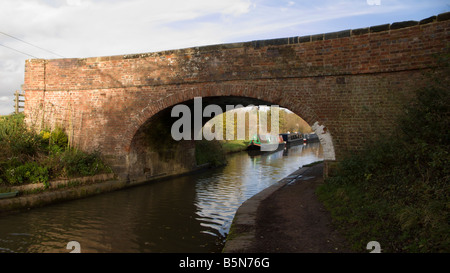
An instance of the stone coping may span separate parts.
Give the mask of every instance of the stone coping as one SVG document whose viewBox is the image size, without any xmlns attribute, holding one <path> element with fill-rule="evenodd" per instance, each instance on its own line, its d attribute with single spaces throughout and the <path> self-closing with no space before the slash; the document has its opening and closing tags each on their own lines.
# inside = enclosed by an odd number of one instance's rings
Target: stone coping
<svg viewBox="0 0 450 273">
<path fill-rule="evenodd" d="M 19 193 L 29 193 L 35 191 L 47 189 L 56 189 L 60 188 L 65 187 L 71 184 L 83 184 L 101 181 L 109 180 L 114 178 L 114 173 L 108 173 L 104 174 L 100 174 L 92 176 L 81 177 L 73 178 L 62 179 L 48 182 L 48 187 L 46 187 L 44 183 L 36 183 L 16 186 L 6 187 L 12 191 L 19 191 Z"/>
<path fill-rule="evenodd" d="M 155 52 L 107 56 L 82 58 L 74 58 L 52 59 L 55 60 L 71 62 L 74 61 L 86 60 L 90 62 L 96 62 L 126 59 L 144 58 L 149 57 L 168 55 L 174 52 L 189 52 L 193 50 L 197 51 L 208 52 L 214 50 L 230 49 L 234 48 L 249 47 L 259 48 L 264 46 L 283 45 L 297 44 L 311 42 L 349 37 L 363 35 L 367 34 L 400 29 L 421 25 L 450 20 L 450 12 L 447 12 L 436 15 L 417 21 L 412 20 L 408 21 L 397 22 L 355 29 L 350 29 L 334 32 L 310 35 L 284 38 L 280 38 L 261 40 L 257 40 L 246 42 L 227 43 L 225 44 L 207 45 L 181 49 L 167 50 Z M 46 59 L 29 59 L 28 62 L 35 62 L 35 63 L 49 61 Z"/>
<path fill-rule="evenodd" d="M 8 191 L 17 191 L 19 192 L 17 196 L 3 199 L 0 199 L 0 215 L 53 203 L 66 200 L 70 200 L 113 190 L 126 186 L 125 182 L 114 180 L 114 173 L 108 173 L 106 174 L 100 174 L 92 176 L 50 181 L 48 188 L 42 183 L 29 184 L 17 186 L 7 187 Z"/>
<path fill-rule="evenodd" d="M 160 177 L 156 177 L 153 179 L 147 179 L 134 181 L 130 181 L 117 178 L 114 173 L 101 174 L 92 176 L 50 181 L 47 189 L 43 183 L 40 183 L 9 187 L 5 188 L 10 191 L 19 191 L 19 196 L 2 199 L 0 199 L 0 215 L 26 210 L 31 208 L 43 206 L 64 201 L 78 199 L 90 196 L 144 184 L 163 179 L 167 179 L 175 177 L 182 176 L 198 172 L 208 168 L 211 164 L 204 164 L 198 166 L 193 170 L 185 173 Z"/>
</svg>

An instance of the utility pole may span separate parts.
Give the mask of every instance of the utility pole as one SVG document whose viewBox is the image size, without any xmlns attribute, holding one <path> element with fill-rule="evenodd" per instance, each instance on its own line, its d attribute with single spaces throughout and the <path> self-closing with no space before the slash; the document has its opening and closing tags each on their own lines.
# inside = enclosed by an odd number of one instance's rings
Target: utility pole
<svg viewBox="0 0 450 273">
<path fill-rule="evenodd" d="M 24 108 L 25 107 L 18 104 L 21 102 L 25 102 L 24 100 L 20 100 L 20 97 L 25 95 L 21 94 L 20 93 L 17 89 L 15 92 L 15 100 L 14 98 L 15 104 L 15 114 L 18 114 L 20 109 L 20 108 Z"/>
</svg>

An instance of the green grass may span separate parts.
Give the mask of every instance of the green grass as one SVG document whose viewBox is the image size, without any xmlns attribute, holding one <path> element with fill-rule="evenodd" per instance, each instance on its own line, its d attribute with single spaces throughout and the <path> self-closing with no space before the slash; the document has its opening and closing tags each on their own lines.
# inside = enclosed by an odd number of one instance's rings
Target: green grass
<svg viewBox="0 0 450 273">
<path fill-rule="evenodd" d="M 248 145 L 249 141 L 245 140 L 223 140 L 225 141 L 221 141 L 221 143 L 224 153 L 227 154 L 242 151 L 246 149 Z"/>
<path fill-rule="evenodd" d="M 366 246 L 369 241 L 378 241 L 384 252 L 450 252 L 450 134 L 448 128 L 450 128 L 450 93 L 448 79 L 441 78 L 431 83 L 429 87 L 419 90 L 415 100 L 405 110 L 405 114 L 399 121 L 394 135 L 367 146 L 364 150 L 349 156 L 338 164 L 335 173 L 324 182 L 317 190 L 319 198 L 331 213 L 334 223 L 346 237 L 356 251 L 367 252 Z"/>
<path fill-rule="evenodd" d="M 241 151 L 246 149 L 248 141 L 239 140 L 225 141 L 214 140 L 210 141 L 204 139 L 196 142 L 195 153 L 196 161 L 197 165 L 200 165 L 208 163 L 213 167 L 222 166 L 227 163 L 226 156 L 228 154 Z"/>
</svg>

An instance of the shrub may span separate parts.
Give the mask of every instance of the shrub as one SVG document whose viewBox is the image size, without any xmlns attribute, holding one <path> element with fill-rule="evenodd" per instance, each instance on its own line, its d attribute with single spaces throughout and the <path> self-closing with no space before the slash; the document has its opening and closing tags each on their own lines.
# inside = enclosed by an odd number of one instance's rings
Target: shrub
<svg viewBox="0 0 450 273">
<path fill-rule="evenodd" d="M 53 131 L 49 131 L 48 129 L 41 131 L 39 135 L 41 139 L 41 143 L 44 150 L 45 150 L 50 154 L 56 154 L 61 152 L 68 148 L 68 139 L 67 135 L 62 128 L 57 127 Z"/>
<path fill-rule="evenodd" d="M 68 137 L 66 133 L 61 128 L 57 127 L 51 132 L 50 143 L 57 146 L 61 148 L 67 148 L 68 146 Z"/>
<path fill-rule="evenodd" d="M 5 174 L 7 182 L 10 184 L 37 183 L 41 182 L 45 183 L 49 181 L 48 168 L 40 166 L 35 162 L 28 162 L 24 164 L 16 167 L 12 167 L 6 170 Z"/>
<path fill-rule="evenodd" d="M 105 165 L 103 163 L 98 153 L 86 153 L 76 149 L 69 149 L 61 154 L 61 163 L 63 167 L 64 174 L 69 177 L 84 176 L 88 176 L 103 172 L 110 172 L 109 168 Z"/>
<path fill-rule="evenodd" d="M 40 138 L 34 133 L 27 129 L 24 122 L 24 114 L 15 114 L 7 116 L 0 117 L 0 144 L 2 147 L 2 152 L 3 152 L 0 156 L 2 158 L 6 158 L 17 155 L 24 156 L 32 156 L 36 154 L 39 150 L 40 144 Z"/>
<path fill-rule="evenodd" d="M 33 183 L 40 182 L 47 183 L 50 179 L 64 177 L 87 176 L 103 172 L 112 172 L 102 161 L 100 157 L 97 153 L 87 153 L 68 147 L 68 138 L 63 129 L 57 128 L 52 131 L 48 130 L 44 130 L 38 134 L 28 130 L 24 122 L 24 114 L 18 114 L 2 117 L 0 117 L 0 183 L 14 184 Z"/>
</svg>

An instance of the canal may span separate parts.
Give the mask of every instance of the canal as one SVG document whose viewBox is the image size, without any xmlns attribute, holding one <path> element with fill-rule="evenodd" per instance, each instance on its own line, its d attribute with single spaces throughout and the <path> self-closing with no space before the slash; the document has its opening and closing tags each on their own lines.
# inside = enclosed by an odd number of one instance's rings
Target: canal
<svg viewBox="0 0 450 273">
<path fill-rule="evenodd" d="M 323 159 L 320 143 L 294 146 L 286 151 L 281 151 L 267 155 L 250 156 L 245 152 L 229 155 L 227 166 L 187 176 L 153 182 L 144 185 L 82 199 L 65 202 L 31 210 L 26 212 L 0 217 L 0 252 L 40 253 L 53 252 L 71 252 L 65 248 L 70 240 L 79 242 L 81 252 L 116 252 L 197 253 L 221 252 L 236 210 L 243 202 L 252 196 L 293 172 L 303 165 Z"/>
</svg>

